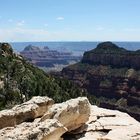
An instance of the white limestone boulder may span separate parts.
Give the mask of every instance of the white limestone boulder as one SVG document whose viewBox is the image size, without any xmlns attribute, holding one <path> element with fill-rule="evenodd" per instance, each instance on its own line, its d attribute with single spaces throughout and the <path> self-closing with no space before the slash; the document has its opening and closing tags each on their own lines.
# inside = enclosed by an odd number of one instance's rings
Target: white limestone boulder
<svg viewBox="0 0 140 140">
<path fill-rule="evenodd" d="M 46 111 L 54 104 L 54 102 L 51 98 L 45 97 L 41 97 L 37 96 L 39 97 L 34 97 L 30 100 L 29 101 L 24 103 L 20 105 L 18 105 L 12 108 L 12 109 L 0 111 L 0 129 L 6 127 L 13 126 L 17 124 L 19 124 L 25 121 L 31 121 L 38 117 L 39 117 L 43 116 Z"/>
<path fill-rule="evenodd" d="M 61 123 L 67 128 L 68 128 L 68 131 L 71 131 L 76 129 L 83 125 L 84 123 L 88 121 L 90 114 L 90 104 L 87 98 L 85 97 L 80 97 L 76 99 L 72 99 L 68 101 L 58 104 L 54 104 L 45 114 L 41 119 L 41 121 L 43 121 L 47 119 L 56 119 Z"/>
</svg>

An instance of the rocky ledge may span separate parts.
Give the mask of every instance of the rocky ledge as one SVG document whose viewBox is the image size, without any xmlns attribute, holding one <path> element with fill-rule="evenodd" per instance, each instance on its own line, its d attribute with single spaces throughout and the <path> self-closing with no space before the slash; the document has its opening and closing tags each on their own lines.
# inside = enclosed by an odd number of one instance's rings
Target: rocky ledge
<svg viewBox="0 0 140 140">
<path fill-rule="evenodd" d="M 0 124 L 1 128 L 0 133 L 0 139 L 3 140 L 98 140 L 108 140 L 106 139 L 113 140 L 126 140 L 131 139 L 136 140 L 140 139 L 140 123 L 138 122 L 127 114 L 119 111 L 100 108 L 96 106 L 91 105 L 86 97 L 81 97 L 57 104 L 54 104 L 53 100 L 47 97 L 34 97 L 29 101 L 20 105 L 16 106 L 10 110 L 4 110 L 0 112 Z"/>
</svg>

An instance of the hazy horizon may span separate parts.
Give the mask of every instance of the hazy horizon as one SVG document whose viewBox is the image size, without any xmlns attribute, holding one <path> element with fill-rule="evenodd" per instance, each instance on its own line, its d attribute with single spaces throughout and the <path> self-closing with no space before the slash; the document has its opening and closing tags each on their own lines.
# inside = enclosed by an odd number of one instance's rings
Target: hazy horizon
<svg viewBox="0 0 140 140">
<path fill-rule="evenodd" d="M 26 43 L 30 42 L 28 43 L 33 42 L 140 42 L 140 41 L 131 41 L 121 40 L 123 41 L 115 40 L 110 41 L 112 40 L 48 40 L 46 41 L 7 41 L 10 43 L 21 43 L 26 42 Z"/>
</svg>

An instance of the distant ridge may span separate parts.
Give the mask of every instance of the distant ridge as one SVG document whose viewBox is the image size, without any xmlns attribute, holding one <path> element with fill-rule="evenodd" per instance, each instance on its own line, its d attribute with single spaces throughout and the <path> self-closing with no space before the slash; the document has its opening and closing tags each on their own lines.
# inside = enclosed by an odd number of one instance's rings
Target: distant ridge
<svg viewBox="0 0 140 140">
<path fill-rule="evenodd" d="M 40 48 L 32 45 L 29 45 L 25 47 L 24 50 L 25 51 L 40 51 Z"/>
<path fill-rule="evenodd" d="M 92 52 L 99 53 L 112 53 L 123 52 L 127 52 L 127 50 L 123 48 L 121 48 L 115 44 L 111 42 L 108 41 L 108 42 L 99 43 L 96 48 L 92 50 Z"/>
<path fill-rule="evenodd" d="M 68 65 L 71 61 L 76 62 L 80 61 L 81 57 L 80 56 L 76 56 L 71 53 L 73 52 L 68 52 L 58 51 L 53 49 L 49 49 L 49 47 L 47 46 L 41 47 L 30 45 L 28 45 L 24 50 L 20 52 L 21 55 L 33 64 L 40 67 L 47 67 L 51 68 L 49 67 L 55 68 L 55 65 Z"/>
<path fill-rule="evenodd" d="M 134 51 L 127 50 L 123 48 L 119 47 L 115 44 L 111 42 L 104 42 L 99 44 L 98 44 L 96 48 L 90 51 L 85 52 L 82 61 L 84 63 L 88 63 L 96 65 L 110 65 L 110 66 L 119 68 L 120 67 L 125 67 L 137 69 L 140 69 L 140 50 Z"/>
</svg>

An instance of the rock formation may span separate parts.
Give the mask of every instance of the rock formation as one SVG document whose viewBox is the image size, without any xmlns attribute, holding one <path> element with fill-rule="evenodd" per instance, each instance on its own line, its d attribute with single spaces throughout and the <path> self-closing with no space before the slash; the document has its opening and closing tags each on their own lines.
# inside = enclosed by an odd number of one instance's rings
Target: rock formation
<svg viewBox="0 0 140 140">
<path fill-rule="evenodd" d="M 41 121 L 43 121 L 47 119 L 56 119 L 65 126 L 68 130 L 69 131 L 70 131 L 74 130 L 78 128 L 87 121 L 88 121 L 89 115 L 90 115 L 90 111 L 89 100 L 88 102 L 87 98 L 83 98 L 79 97 L 80 98 L 70 100 L 63 103 L 53 105 L 46 113 L 42 118 Z"/>
<path fill-rule="evenodd" d="M 61 135 L 65 133 L 67 130 L 63 125 L 56 120 L 54 119 L 49 120 L 49 119 L 43 122 L 35 123 L 34 122 L 32 123 L 28 122 L 20 124 L 15 127 L 11 127 L 5 128 L 1 130 L 0 131 L 0 139 L 3 140 L 60 140 Z"/>
<path fill-rule="evenodd" d="M 98 45 L 97 48 L 87 52 L 85 52 L 83 58 L 81 62 L 67 67 L 63 69 L 62 74 L 62 76 L 78 84 L 81 88 L 86 89 L 91 96 L 93 95 L 96 96 L 100 103 L 100 106 L 103 107 L 113 109 L 119 109 L 119 110 L 127 112 L 138 120 L 140 120 L 140 52 L 139 50 L 135 51 L 130 51 L 123 48 L 121 48 L 114 44 L 110 42 L 103 42 Z"/>
<path fill-rule="evenodd" d="M 35 46 L 30 45 L 26 47 L 25 48 L 25 49 L 19 53 L 23 56 L 23 57 L 29 60 L 29 62 L 30 62 L 37 66 L 42 67 L 55 67 L 56 63 L 58 65 L 62 64 L 64 65 L 68 65 L 70 61 L 74 61 L 76 62 L 80 61 L 81 57 L 79 56 L 75 56 L 70 52 L 60 52 L 56 50 L 52 50 L 50 49 L 46 46 L 43 48 Z"/>
<path fill-rule="evenodd" d="M 108 140 L 106 139 L 113 140 L 125 140 L 132 139 L 136 140 L 140 139 L 140 123 L 138 122 L 127 114 L 119 111 L 111 110 L 100 108 L 96 106 L 90 105 L 88 99 L 84 97 L 81 97 L 74 99 L 58 104 L 53 105 L 53 100 L 47 97 L 35 97 L 29 101 L 22 104 L 17 107 L 17 106 L 10 110 L 8 112 L 13 112 L 14 108 L 18 108 L 17 114 L 21 113 L 20 119 L 23 120 L 18 125 L 14 124 L 11 128 L 10 125 L 4 126 L 3 124 L 7 121 L 14 122 L 15 120 L 10 118 L 16 118 L 16 114 L 13 113 L 13 116 L 9 113 L 9 119 L 8 114 L 5 120 L 0 119 L 0 127 L 2 124 L 4 128 L 0 129 L 0 140 L 98 140 Z M 28 110 L 28 112 L 33 112 L 35 115 L 29 114 L 32 116 L 30 121 L 26 119 L 27 111 L 24 110 Z M 0 116 L 3 116 L 3 112 L 7 112 L 6 110 L 0 112 Z"/>
<path fill-rule="evenodd" d="M 26 102 L 21 105 L 18 105 L 9 110 L 4 110 L 0 112 L 0 129 L 6 127 L 14 126 L 21 123 L 25 121 L 31 121 L 38 117 L 44 116 L 42 115 L 53 105 L 54 101 L 51 99 L 47 97 L 33 97 L 30 101 Z"/>
<path fill-rule="evenodd" d="M 130 51 L 123 48 L 118 47 L 117 45 L 111 42 L 105 42 L 98 44 L 96 48 L 90 51 L 84 53 L 84 56 L 82 60 L 83 63 L 88 63 L 96 65 L 109 65 L 113 67 L 119 67 L 117 68 L 124 67 L 132 68 L 136 69 L 140 69 L 140 54 L 139 50 L 135 51 Z"/>
<path fill-rule="evenodd" d="M 135 139 L 135 140 L 140 138 L 140 133 L 139 131 L 140 127 L 140 123 L 135 120 L 136 119 L 131 118 L 128 114 L 120 112 L 120 111 L 106 109 L 100 108 L 96 106 L 91 106 L 91 113 L 89 119 L 89 121 L 84 125 L 78 129 L 74 132 L 73 138 L 65 139 L 68 140 L 108 140 L 126 140 Z M 131 130 L 132 129 L 134 130 Z M 68 135 L 67 136 L 68 138 Z"/>
</svg>

